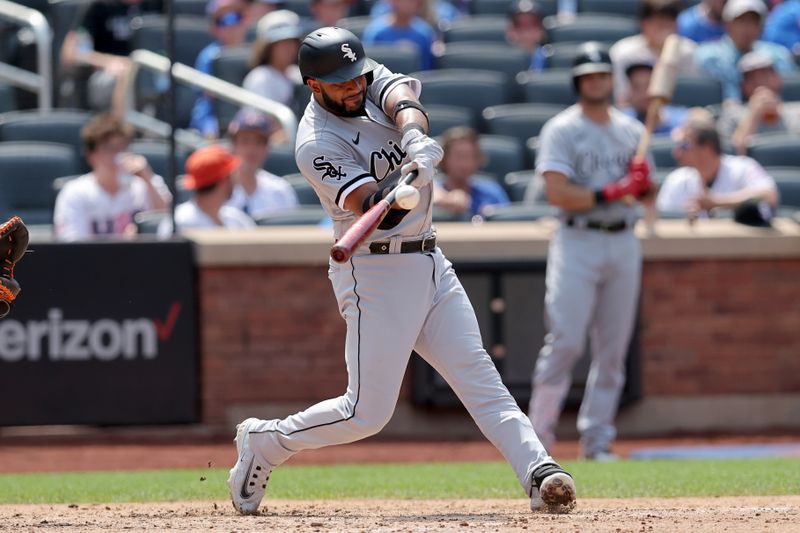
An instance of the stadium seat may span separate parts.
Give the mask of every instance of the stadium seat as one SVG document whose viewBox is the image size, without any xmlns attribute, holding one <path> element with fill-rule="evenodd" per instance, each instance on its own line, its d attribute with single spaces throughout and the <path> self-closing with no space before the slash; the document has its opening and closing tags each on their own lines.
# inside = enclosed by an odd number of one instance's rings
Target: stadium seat
<svg viewBox="0 0 800 533">
<path fill-rule="evenodd" d="M 656 135 L 652 137 L 650 145 L 650 152 L 652 153 L 656 167 L 659 170 L 673 169 L 679 166 L 675 160 L 672 153 L 675 143 L 670 137 L 669 135 Z"/>
<path fill-rule="evenodd" d="M 528 161 L 528 166 L 534 170 L 536 163 L 536 157 L 539 146 L 539 137 L 530 137 L 525 143 L 525 151 Z"/>
<path fill-rule="evenodd" d="M 545 193 L 543 178 L 537 174 L 534 170 L 525 170 L 508 173 L 503 180 L 503 184 L 512 202 L 522 202 L 544 204 L 548 203 Z"/>
<path fill-rule="evenodd" d="M 454 21 L 449 29 L 444 32 L 444 39 L 446 43 L 469 41 L 488 41 L 504 43 L 506 40 L 507 17 L 494 15 L 476 15 L 471 17 L 467 17 Z"/>
<path fill-rule="evenodd" d="M 44 113 L 37 110 L 32 110 L 6 113 L 0 116 L 0 142 L 13 141 L 36 141 L 66 144 L 74 148 L 77 157 L 82 153 L 81 129 L 93 117 L 90 112 L 78 110 L 52 110 Z"/>
<path fill-rule="evenodd" d="M 214 40 L 209 33 L 208 20 L 204 17 L 186 15 L 175 17 L 175 61 L 193 66 L 200 51 Z M 165 54 L 166 38 L 166 17 L 161 15 L 146 15 L 141 18 L 141 25 L 134 30 L 133 37 L 133 48 L 149 50 L 161 54 Z"/>
<path fill-rule="evenodd" d="M 682 75 L 677 78 L 671 104 L 675 105 L 689 107 L 700 106 L 708 106 L 720 104 L 722 100 L 722 90 L 721 83 L 716 79 L 706 75 Z"/>
<path fill-rule="evenodd" d="M 525 169 L 525 158 L 522 145 L 517 138 L 505 136 L 484 134 L 479 136 L 479 144 L 487 159 L 486 163 L 482 166 L 480 170 L 489 174 L 493 175 L 498 182 L 507 174 L 511 172 Z"/>
<path fill-rule="evenodd" d="M 545 123 L 565 108 L 562 106 L 551 104 L 522 103 L 524 104 L 508 104 L 488 107 L 483 110 L 484 129 L 485 133 L 499 135 L 516 137 L 522 145 L 531 137 L 538 136 Z"/>
<path fill-rule="evenodd" d="M 800 208 L 800 168 L 794 167 L 766 167 L 765 170 L 772 176 L 776 183 L 779 193 L 779 206 L 786 207 Z"/>
<path fill-rule="evenodd" d="M 790 134 L 762 134 L 753 136 L 748 144 L 747 151 L 747 155 L 757 160 L 763 166 L 800 166 L 800 137 Z"/>
<path fill-rule="evenodd" d="M 445 131 L 450 128 L 458 126 L 465 126 L 475 128 L 475 120 L 472 113 L 469 109 L 462 107 L 438 104 L 431 104 L 426 106 L 430 122 L 429 135 L 436 137 L 440 135 Z"/>
<path fill-rule="evenodd" d="M 15 92 L 14 88 L 9 85 L 4 84 L 0 83 L 0 113 L 3 113 L 15 110 L 17 108 Z"/>
<path fill-rule="evenodd" d="M 438 58 L 437 66 L 442 69 L 453 69 L 451 68 L 490 70 L 505 73 L 512 81 L 519 72 L 526 71 L 529 67 L 529 58 L 527 53 L 504 43 L 470 42 L 457 42 L 446 45 L 443 55 Z"/>
<path fill-rule="evenodd" d="M 548 63 L 548 68 L 553 69 L 570 69 L 576 56 L 577 56 L 583 43 L 565 42 L 566 43 L 547 44 L 544 48 Z M 599 49 L 608 52 L 610 46 L 606 43 L 600 43 Z"/>
<path fill-rule="evenodd" d="M 138 234 L 147 235 L 154 235 L 158 233 L 158 230 L 161 225 L 171 218 L 171 213 L 167 210 L 159 210 L 157 211 L 147 211 L 136 213 L 134 216 L 134 222 L 137 228 Z"/>
<path fill-rule="evenodd" d="M 78 156 L 70 145 L 42 142 L 1 142 L 0 147 L 0 192 L 0 217 L 4 220 L 14 214 L 20 215 L 28 224 L 52 224 L 52 215 L 55 197 L 53 183 L 56 178 L 66 175 L 79 173 Z"/>
<path fill-rule="evenodd" d="M 264 214 L 256 219 L 257 225 L 262 226 L 287 225 L 319 225 L 327 216 L 325 212 L 321 206 L 304 206 L 296 209 L 282 210 Z"/>
<path fill-rule="evenodd" d="M 147 141 L 136 141 L 130 144 L 127 151 L 144 156 L 155 173 L 163 177 L 168 184 L 170 179 L 169 166 L 170 147 L 168 142 L 149 140 Z M 179 146 L 176 150 L 175 170 L 177 175 L 183 174 L 187 153 Z"/>
<path fill-rule="evenodd" d="M 372 20 L 368 14 L 363 16 L 359 16 L 347 17 L 338 21 L 337 24 L 341 27 L 347 29 L 360 38 L 363 36 L 363 32 Z"/>
<path fill-rule="evenodd" d="M 512 203 L 504 206 L 487 206 L 483 215 L 484 219 L 491 222 L 498 221 L 533 221 L 545 217 L 553 217 L 557 216 L 558 212 L 556 208 L 547 204 Z"/>
<path fill-rule="evenodd" d="M 547 17 L 544 22 L 551 43 L 597 41 L 611 44 L 623 38 L 639 33 L 639 24 L 634 18 L 607 15 L 579 14 L 574 20 L 567 22 L 558 21 L 555 17 Z"/>
<path fill-rule="evenodd" d="M 783 75 L 783 87 L 781 93 L 782 99 L 787 102 L 792 101 L 800 101 L 800 73 L 791 73 Z"/>
<path fill-rule="evenodd" d="M 368 57 L 384 65 L 391 71 L 397 73 L 406 73 L 418 71 L 421 67 L 419 54 L 414 46 L 403 46 L 399 44 L 376 44 L 365 47 L 365 51 Z"/>
<path fill-rule="evenodd" d="M 283 9 L 287 9 L 296 13 L 302 17 L 311 17 L 310 0 L 282 0 L 281 4 Z"/>
<path fill-rule="evenodd" d="M 511 0 L 470 0 L 471 12 L 475 15 L 508 15 Z M 558 4 L 558 0 L 535 0 L 540 7 L 542 16 L 548 16 L 557 14 Z"/>
<path fill-rule="evenodd" d="M 266 162 L 263 166 L 264 169 L 279 176 L 291 174 L 299 172 L 296 162 L 294 152 L 294 144 L 290 143 L 282 144 L 272 145 Z"/>
<path fill-rule="evenodd" d="M 464 107 L 471 110 L 476 121 L 485 106 L 508 103 L 510 99 L 509 95 L 512 91 L 505 75 L 497 72 L 487 71 L 455 69 L 443 69 L 439 70 L 418 72 L 412 75 L 422 82 L 424 89 L 421 96 L 422 104 L 440 104 Z"/>
<path fill-rule="evenodd" d="M 567 106 L 574 104 L 576 100 L 571 74 L 568 69 L 563 69 L 536 73 L 523 73 L 517 76 L 516 82 L 520 85 L 523 101 L 531 103 L 550 104 L 556 104 Z"/>
<path fill-rule="evenodd" d="M 213 74 L 217 77 L 241 87 L 243 81 L 250 69 L 249 62 L 251 50 L 247 47 L 235 47 L 221 50 L 219 55 L 213 60 L 212 67 Z"/>
<path fill-rule="evenodd" d="M 208 2 L 205 0 L 173 0 L 173 8 L 175 15 L 179 15 L 206 16 L 206 9 Z"/>
<path fill-rule="evenodd" d="M 313 188 L 305 177 L 299 173 L 293 173 L 282 177 L 289 182 L 296 194 L 300 205 L 313 206 L 319 206 L 320 202 L 319 198 Z"/>
<path fill-rule="evenodd" d="M 638 18 L 638 7 L 629 0 L 579 0 L 579 13 L 586 13 L 601 14 L 623 16 L 631 18 Z"/>
</svg>

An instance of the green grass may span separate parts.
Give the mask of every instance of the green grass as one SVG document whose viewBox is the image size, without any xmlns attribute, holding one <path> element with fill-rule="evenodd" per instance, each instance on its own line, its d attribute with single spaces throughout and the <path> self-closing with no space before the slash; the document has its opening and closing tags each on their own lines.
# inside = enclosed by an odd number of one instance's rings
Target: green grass
<svg viewBox="0 0 800 533">
<path fill-rule="evenodd" d="M 437 463 L 421 464 L 310 466 L 283 467 L 275 471 L 270 485 L 268 497 L 298 499 L 377 498 L 421 499 L 438 498 L 520 498 L 524 497 L 510 468 L 504 463 Z M 764 495 L 800 494 L 800 459 L 760 459 L 756 460 L 680 461 L 627 461 L 610 464 L 583 462 L 564 463 L 577 480 L 579 497 L 599 498 Z M 225 469 L 117 472 L 10 474 L 0 476 L 0 503 L 68 503 L 196 500 L 227 499 Z"/>
</svg>

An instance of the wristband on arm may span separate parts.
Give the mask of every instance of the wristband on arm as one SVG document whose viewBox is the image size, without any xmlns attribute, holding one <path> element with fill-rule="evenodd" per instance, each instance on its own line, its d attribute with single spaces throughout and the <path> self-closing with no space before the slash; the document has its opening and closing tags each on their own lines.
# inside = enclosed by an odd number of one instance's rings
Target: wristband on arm
<svg viewBox="0 0 800 533">
<path fill-rule="evenodd" d="M 397 119 L 397 115 L 402 111 L 409 108 L 413 108 L 417 110 L 422 113 L 425 117 L 428 127 L 430 124 L 430 120 L 427 112 L 423 106 L 419 102 L 412 100 L 401 100 L 395 105 L 393 115 L 393 119 L 396 123 Z M 420 127 L 421 131 L 425 134 L 424 130 Z"/>
</svg>

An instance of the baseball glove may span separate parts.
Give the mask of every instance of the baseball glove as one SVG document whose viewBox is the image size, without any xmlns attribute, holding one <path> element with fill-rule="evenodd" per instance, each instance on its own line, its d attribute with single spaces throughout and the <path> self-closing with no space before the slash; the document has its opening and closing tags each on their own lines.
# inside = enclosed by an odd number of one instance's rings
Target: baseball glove
<svg viewBox="0 0 800 533">
<path fill-rule="evenodd" d="M 14 269 L 16 264 L 26 252 L 29 240 L 29 232 L 20 217 L 14 216 L 0 226 L 0 318 L 4 318 L 9 312 L 12 303 L 21 289 L 14 277 Z"/>
</svg>

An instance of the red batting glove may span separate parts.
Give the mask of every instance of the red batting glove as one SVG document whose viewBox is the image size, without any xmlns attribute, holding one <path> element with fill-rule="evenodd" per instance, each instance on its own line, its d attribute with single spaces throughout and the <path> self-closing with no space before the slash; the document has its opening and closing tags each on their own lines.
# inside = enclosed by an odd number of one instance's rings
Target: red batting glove
<svg viewBox="0 0 800 533">
<path fill-rule="evenodd" d="M 632 196 L 638 199 L 646 195 L 652 189 L 653 184 L 650 178 L 650 170 L 649 165 L 644 158 L 635 158 L 630 161 L 627 175 L 620 180 L 606 185 L 596 195 L 596 199 L 607 202 L 619 200 L 627 196 Z"/>
</svg>

